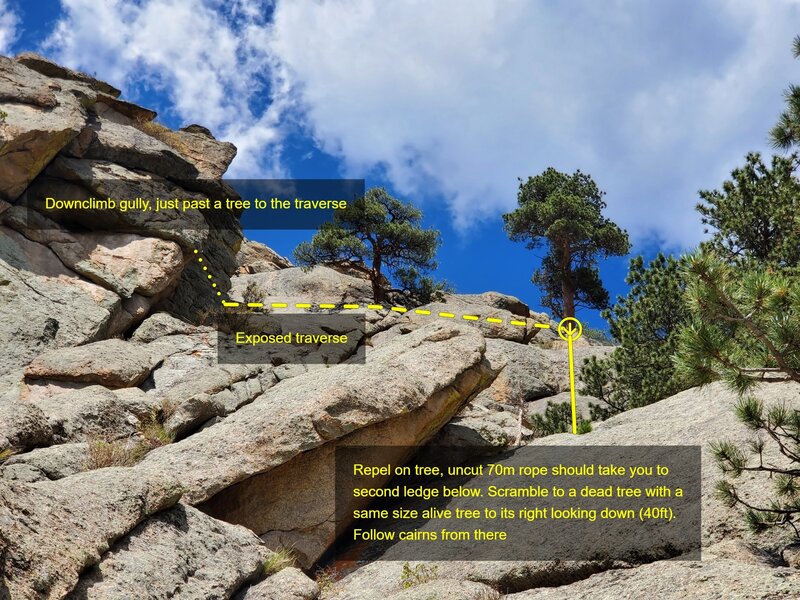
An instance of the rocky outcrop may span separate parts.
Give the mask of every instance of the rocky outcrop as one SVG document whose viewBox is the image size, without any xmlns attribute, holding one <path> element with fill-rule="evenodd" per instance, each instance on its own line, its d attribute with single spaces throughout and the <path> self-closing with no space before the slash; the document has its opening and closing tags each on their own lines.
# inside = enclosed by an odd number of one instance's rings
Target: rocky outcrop
<svg viewBox="0 0 800 600">
<path fill-rule="evenodd" d="M 245 528 L 217 521 L 190 507 L 180 504 L 147 520 L 131 531 L 88 572 L 84 575 L 68 597 L 76 599 L 125 600 L 132 598 L 173 598 L 178 599 L 229 598 L 247 582 L 260 579 L 263 575 L 264 562 L 271 553 L 256 536 Z"/>
<path fill-rule="evenodd" d="M 0 481 L 0 542 L 3 546 L 0 556 L 0 597 L 26 599 L 63 597 L 75 587 L 82 570 L 100 561 L 101 556 L 114 543 L 150 515 L 174 505 L 180 497 L 180 489 L 175 480 L 158 473 L 117 468 L 110 468 L 76 475 L 59 480 L 28 484 Z"/>
<path fill-rule="evenodd" d="M 434 322 L 387 347 L 372 350 L 366 365 L 342 365 L 333 369 L 317 370 L 281 383 L 217 424 L 186 439 L 151 452 L 142 463 L 142 467 L 174 473 L 185 487 L 187 500 L 193 503 L 207 502 L 202 507 L 217 518 L 243 524 L 263 536 L 275 531 L 274 542 L 294 548 L 309 567 L 333 541 L 333 443 L 379 443 L 396 446 L 414 446 L 429 440 L 471 395 L 479 391 L 486 375 L 482 362 L 484 344 L 482 336 L 472 327 L 454 323 Z M 276 485 L 295 492 L 265 504 L 264 493 Z"/>
</svg>

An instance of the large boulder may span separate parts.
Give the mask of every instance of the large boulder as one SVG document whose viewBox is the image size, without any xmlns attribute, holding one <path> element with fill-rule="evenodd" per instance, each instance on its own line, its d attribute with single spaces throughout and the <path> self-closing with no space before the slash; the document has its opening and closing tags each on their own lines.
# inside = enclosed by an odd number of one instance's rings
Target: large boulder
<svg viewBox="0 0 800 600">
<path fill-rule="evenodd" d="M 117 339 L 109 339 L 80 346 L 44 353 L 32 361 L 25 370 L 26 377 L 30 379 L 45 379 L 99 384 L 112 388 L 130 387 L 139 385 L 148 377 L 153 368 L 163 360 L 164 356 L 149 345 L 132 343 Z"/>
<path fill-rule="evenodd" d="M 140 169 L 165 177 L 180 180 L 188 180 L 196 177 L 198 172 L 194 165 L 173 148 L 138 128 L 122 114 L 110 114 L 111 109 L 90 115 L 87 126 L 69 147 L 65 149 L 66 154 L 79 158 L 107 160 L 131 169 Z"/>
<path fill-rule="evenodd" d="M 262 271 L 251 274 L 244 274 L 233 277 L 230 295 L 232 299 L 241 301 L 244 292 L 249 284 L 257 286 L 263 293 L 263 300 L 268 307 L 271 302 L 287 303 L 291 307 L 296 303 L 329 303 L 339 305 L 345 303 L 371 302 L 371 286 L 367 280 L 344 274 L 325 266 L 318 266 L 308 271 L 296 267 Z"/>
</svg>

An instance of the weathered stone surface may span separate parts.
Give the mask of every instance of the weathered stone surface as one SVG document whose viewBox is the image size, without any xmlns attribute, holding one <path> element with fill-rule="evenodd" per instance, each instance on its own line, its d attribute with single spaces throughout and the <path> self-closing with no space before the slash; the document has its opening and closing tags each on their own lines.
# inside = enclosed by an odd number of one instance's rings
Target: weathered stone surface
<svg viewBox="0 0 800 600">
<path fill-rule="evenodd" d="M 88 84 L 91 88 L 115 98 L 119 96 L 121 92 L 109 84 L 99 80 L 84 73 L 73 70 L 57 64 L 38 54 L 31 52 L 24 52 L 15 57 L 16 62 L 21 64 L 36 72 L 51 78 L 75 81 Z"/>
<path fill-rule="evenodd" d="M 236 412 L 219 425 L 179 442 L 152 452 L 144 462 L 154 466 L 176 472 L 187 488 L 187 499 L 191 502 L 203 501 L 228 486 L 279 465 L 301 452 L 365 427 L 423 406 L 431 396 L 446 389 L 465 373 L 479 364 L 484 347 L 481 335 L 462 325 L 438 323 L 405 338 L 390 349 L 373 351 L 367 365 L 344 365 L 291 379 L 269 390 L 253 403 Z M 396 374 L 392 379 L 386 378 L 387 369 Z"/>
<path fill-rule="evenodd" d="M 372 337 L 372 343 L 376 346 L 383 344 L 395 337 L 412 331 L 434 319 L 440 319 L 439 313 L 455 314 L 455 320 L 461 320 L 464 315 L 477 316 L 479 320 L 469 321 L 471 325 L 479 329 L 486 338 L 498 338 L 526 344 L 538 334 L 539 330 L 534 326 L 539 321 L 533 318 L 516 314 L 502 307 L 506 307 L 522 312 L 523 304 L 516 298 L 492 292 L 477 295 L 446 295 L 445 302 L 434 302 L 418 308 L 430 312 L 430 314 L 419 314 L 414 309 L 404 313 L 396 326 Z M 501 323 L 488 322 L 486 318 L 499 319 Z M 524 325 L 511 325 L 512 321 L 526 324 Z M 528 315 L 529 311 L 525 310 L 523 314 Z"/>
<path fill-rule="evenodd" d="M 173 598 L 177 600 L 194 600 L 231 597 L 244 583 L 260 576 L 269 551 L 253 533 L 244 528 L 218 521 L 189 506 L 179 504 L 169 510 L 150 517 L 117 542 L 92 569 L 82 575 L 80 581 L 68 598 L 87 600 L 127 600 L 133 598 Z"/>
<path fill-rule="evenodd" d="M 0 559 L 0 596 L 18 599 L 62 598 L 74 588 L 82 571 L 96 563 L 115 541 L 127 533 L 148 516 L 175 504 L 180 496 L 180 489 L 175 481 L 162 473 L 155 473 L 142 469 L 108 468 L 75 475 L 58 480 L 28 484 L 0 481 L 0 530 L 3 536 L 4 550 Z"/>
<path fill-rule="evenodd" d="M 13 401 L 2 401 L 0 405 L 0 450 L 13 450 L 18 451 L 49 443 L 53 434 L 52 430 L 43 412 L 38 408 L 25 402 Z"/>
<path fill-rule="evenodd" d="M 83 105 L 84 101 L 69 90 L 62 90 L 59 85 L 13 60 L 0 56 L 0 108 L 7 115 L 0 125 L 0 198 L 11 201 L 16 200 L 29 184 L 57 154 L 67 144 L 81 131 L 87 118 L 87 112 Z"/>
<path fill-rule="evenodd" d="M 600 564 L 582 561 L 455 561 L 413 562 L 409 563 L 410 569 L 419 569 L 442 580 L 475 582 L 506 593 L 517 592 L 535 587 L 556 586 L 578 581 L 612 566 L 622 566 L 621 563 Z M 401 591 L 403 563 L 395 561 L 376 561 L 366 565 L 349 574 L 323 595 L 324 600 L 381 600 Z"/>
<path fill-rule="evenodd" d="M 230 294 L 233 299 L 241 300 L 248 283 L 252 282 L 264 291 L 265 302 L 286 302 L 291 306 L 295 303 L 329 303 L 336 304 L 371 301 L 372 290 L 368 281 L 343 274 L 325 266 L 318 266 L 306 272 L 297 267 L 233 276 Z"/>
<path fill-rule="evenodd" d="M 447 303 L 474 305 L 479 307 L 488 306 L 504 310 L 516 315 L 523 317 L 536 317 L 537 322 L 540 317 L 547 317 L 536 313 L 531 313 L 528 306 L 519 299 L 513 296 L 494 291 L 490 291 L 479 294 L 447 294 L 446 299 Z"/>
<path fill-rule="evenodd" d="M 3 215 L 4 222 L 30 239 L 47 246 L 55 253 L 64 265 L 82 276 L 115 292 L 126 299 L 136 294 L 151 297 L 163 292 L 180 276 L 184 263 L 183 253 L 177 243 L 133 234 L 97 232 L 87 233 L 71 233 L 45 216 L 21 206 L 14 206 Z"/>
<path fill-rule="evenodd" d="M 101 114 L 93 114 L 89 116 L 88 126 L 82 131 L 80 137 L 66 149 L 66 153 L 77 158 L 106 160 L 131 169 L 141 169 L 167 178 L 179 180 L 189 180 L 198 176 L 198 170 L 175 149 L 131 124 L 124 123 L 124 116 L 110 117 L 107 110 Z"/>
<path fill-rule="evenodd" d="M 566 348 L 555 348 L 541 349 L 542 353 L 550 359 L 551 363 L 550 369 L 542 370 L 543 381 L 554 390 L 558 392 L 569 391 L 569 373 L 568 352 Z M 579 377 L 585 361 L 591 356 L 603 357 L 612 353 L 616 347 L 596 345 L 589 345 L 585 346 L 574 346 L 574 361 L 576 385 L 580 388 Z"/>
<path fill-rule="evenodd" d="M 476 403 L 487 404 L 492 403 L 510 405 L 516 405 L 552 395 L 557 390 L 547 382 L 554 379 L 555 371 L 562 367 L 561 363 L 554 365 L 551 356 L 536 347 L 501 339 L 488 339 L 487 343 L 486 358 L 490 367 L 497 375 L 491 386 L 476 399 Z"/>
<path fill-rule="evenodd" d="M 159 312 L 151 315 L 138 326 L 131 337 L 131 341 L 142 343 L 147 343 L 168 335 L 183 334 L 191 334 L 198 330 L 198 327 L 176 318 L 168 313 L 163 312 Z M 209 327 L 203 331 L 210 331 Z"/>
<path fill-rule="evenodd" d="M 197 179 L 206 180 L 217 180 L 222 178 L 236 155 L 237 149 L 233 144 L 216 140 L 209 130 L 197 125 L 190 125 L 173 133 L 182 155 L 192 163 L 198 172 Z"/>
<path fill-rule="evenodd" d="M 41 475 L 37 480 L 49 479 L 54 480 L 59 479 L 85 471 L 88 457 L 88 443 L 73 443 L 61 444 L 44 448 L 38 448 L 26 453 L 13 456 L 6 461 L 0 468 L 0 477 L 4 477 L 7 470 L 23 466 L 36 470 Z"/>
<path fill-rule="evenodd" d="M 135 386 L 144 381 L 153 369 L 164 357 L 148 345 L 142 345 L 115 339 L 110 339 L 62 350 L 47 352 L 34 359 L 25 371 L 26 377 L 32 379 L 46 379 L 92 383 L 96 383 L 114 388 Z"/>
<path fill-rule="evenodd" d="M 212 515 L 249 526 L 259 533 L 298 526 L 298 535 L 286 532 L 298 544 L 289 543 L 307 556 L 306 566 L 313 562 L 333 539 L 329 520 L 333 498 L 321 498 L 321 490 L 332 491 L 332 446 L 326 443 L 349 435 L 348 442 L 378 440 L 391 445 L 414 445 L 429 439 L 481 383 L 485 374 L 480 363 L 484 346 L 482 336 L 468 325 L 438 322 L 402 338 L 389 347 L 372 351 L 366 365 L 343 365 L 302 375 L 275 386 L 219 423 L 174 444 L 152 451 L 141 464 L 176 473 L 187 488 L 187 500 L 193 503 L 205 501 L 226 488 L 287 463 L 296 456 L 313 462 L 302 467 L 295 463 L 275 474 L 273 483 L 259 477 L 226 495 L 219 495 L 208 508 Z M 262 490 L 277 483 L 284 488 L 297 491 L 266 504 Z M 407 418 L 406 424 L 387 422 L 393 418 Z M 316 458 L 309 450 L 326 445 Z M 361 430 L 372 431 L 358 438 Z M 387 423 L 378 434 L 378 424 Z"/>
<path fill-rule="evenodd" d="M 469 581 L 460 581 L 448 579 L 441 579 L 417 585 L 388 596 L 388 600 L 429 600 L 433 598 L 440 600 L 500 600 L 500 594 L 495 590 L 483 584 Z"/>
<path fill-rule="evenodd" d="M 569 390 L 555 395 L 526 403 L 525 408 L 526 417 L 530 418 L 530 415 L 537 414 L 544 415 L 548 404 L 571 403 L 571 396 Z M 589 420 L 590 416 L 590 412 L 589 403 L 603 405 L 597 398 L 576 394 L 576 405 L 577 411 L 585 420 Z"/>
<path fill-rule="evenodd" d="M 27 364 L 36 356 L 50 348 L 58 348 L 90 342 L 103 336 L 113 315 L 119 308 L 120 299 L 115 293 L 76 277 L 75 273 L 65 268 L 53 252 L 44 246 L 28 240 L 13 230 L 0 226 L 0 283 L 4 300 L 0 305 L 0 353 L 4 358 L 0 367 L 0 374 Z"/>
<path fill-rule="evenodd" d="M 244 240 L 236 257 L 240 274 L 251 274 L 278 270 L 292 267 L 293 266 L 290 260 L 277 254 L 274 250 L 261 243 L 249 240 Z"/>
<path fill-rule="evenodd" d="M 747 564 L 727 559 L 697 562 L 661 561 L 631 569 L 614 570 L 594 575 L 585 580 L 566 586 L 536 589 L 506 596 L 507 600 L 553 600 L 567 598 L 574 600 L 617 600 L 621 598 L 657 598 L 661 600 L 718 600 L 723 598 L 738 599 L 793 598 L 800 587 L 800 571 L 786 568 L 774 568 Z"/>
<path fill-rule="evenodd" d="M 112 391 L 102 386 L 95 385 L 80 389 L 72 390 L 51 396 L 37 399 L 32 402 L 46 415 L 56 443 L 89 441 L 95 439 L 118 439 L 133 436 L 138 431 L 139 419 Z"/>
<path fill-rule="evenodd" d="M 292 567 L 287 567 L 263 581 L 250 587 L 235 597 L 235 600 L 315 600 L 318 596 L 320 591 L 319 586 L 299 569 Z"/>
</svg>

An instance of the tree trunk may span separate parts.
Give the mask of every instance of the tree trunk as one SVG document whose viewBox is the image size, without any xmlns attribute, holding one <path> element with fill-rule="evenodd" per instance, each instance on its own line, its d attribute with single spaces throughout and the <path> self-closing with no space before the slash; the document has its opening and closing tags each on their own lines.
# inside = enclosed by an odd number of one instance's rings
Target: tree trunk
<svg viewBox="0 0 800 600">
<path fill-rule="evenodd" d="M 381 273 L 382 262 L 380 254 L 373 257 L 373 263 L 370 275 L 370 280 L 372 288 L 373 300 L 377 303 L 383 302 L 384 298 L 384 291 L 381 285 L 382 274 Z"/>
<path fill-rule="evenodd" d="M 571 252 L 567 241 L 562 248 L 562 259 L 561 263 L 562 275 L 562 318 L 575 317 L 575 288 L 572 277 L 571 264 Z"/>
</svg>

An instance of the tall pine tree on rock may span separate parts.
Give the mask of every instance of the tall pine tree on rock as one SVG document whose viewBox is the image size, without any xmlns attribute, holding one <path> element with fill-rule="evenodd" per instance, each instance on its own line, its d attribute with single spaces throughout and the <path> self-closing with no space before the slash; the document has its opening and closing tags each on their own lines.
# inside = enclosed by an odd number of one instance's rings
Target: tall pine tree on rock
<svg viewBox="0 0 800 600">
<path fill-rule="evenodd" d="M 520 182 L 518 197 L 519 208 L 503 216 L 505 230 L 512 241 L 524 241 L 531 250 L 547 245 L 548 251 L 532 278 L 532 282 L 543 290 L 542 304 L 559 317 L 574 317 L 577 306 L 604 309 L 608 307 L 609 294 L 602 284 L 597 266 L 598 258 L 626 255 L 630 248 L 627 233 L 601 213 L 606 207 L 602 192 L 590 176 L 578 170 L 570 176 L 551 167 L 539 175 Z"/>
</svg>

